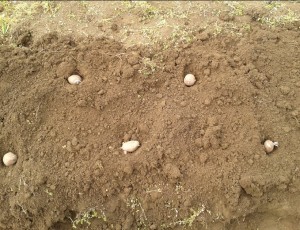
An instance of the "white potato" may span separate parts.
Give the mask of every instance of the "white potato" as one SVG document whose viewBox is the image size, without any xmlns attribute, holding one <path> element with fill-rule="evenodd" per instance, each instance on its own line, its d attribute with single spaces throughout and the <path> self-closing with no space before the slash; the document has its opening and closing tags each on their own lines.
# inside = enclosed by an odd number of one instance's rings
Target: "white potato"
<svg viewBox="0 0 300 230">
<path fill-rule="evenodd" d="M 192 74 L 187 74 L 184 78 L 184 84 L 187 86 L 191 86 L 195 84 L 196 80 L 195 76 Z"/>
<path fill-rule="evenodd" d="M 4 165 L 9 166 L 10 166 L 16 163 L 17 159 L 17 155 L 13 154 L 15 153 L 9 152 L 7 153 L 3 156 L 3 161 Z"/>
<path fill-rule="evenodd" d="M 70 75 L 72 76 L 68 77 L 68 82 L 73 85 L 80 84 L 82 82 L 82 78 L 78 75 Z"/>
<path fill-rule="evenodd" d="M 123 142 L 122 145 L 121 149 L 123 150 L 125 154 L 128 152 L 134 152 L 140 145 L 139 141 L 135 141 L 133 140 L 131 141 Z"/>
<path fill-rule="evenodd" d="M 279 146 L 278 142 L 274 142 L 270 140 L 266 140 L 264 143 L 264 145 L 266 153 L 271 153 L 274 149 L 274 147 L 278 147 Z"/>
</svg>

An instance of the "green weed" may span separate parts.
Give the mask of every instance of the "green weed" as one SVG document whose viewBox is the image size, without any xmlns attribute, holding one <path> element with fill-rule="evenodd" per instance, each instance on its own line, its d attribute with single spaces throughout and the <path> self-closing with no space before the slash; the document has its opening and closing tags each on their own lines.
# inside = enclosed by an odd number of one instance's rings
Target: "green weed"
<svg viewBox="0 0 300 230">
<path fill-rule="evenodd" d="M 95 218 L 102 219 L 105 223 L 107 220 L 105 213 L 102 211 L 101 211 L 102 213 L 100 214 L 93 208 L 90 209 L 84 212 L 80 213 L 76 216 L 75 220 L 70 219 L 72 223 L 72 228 L 77 229 L 78 225 L 82 225 L 87 224 L 85 225 L 90 225 L 91 223 L 90 221 Z"/>
<path fill-rule="evenodd" d="M 45 13 L 50 13 L 53 17 L 55 14 L 56 13 L 57 13 L 61 6 L 61 5 L 51 1 L 43 1 L 41 4 L 42 8 L 43 8 Z"/>
<path fill-rule="evenodd" d="M 279 9 L 282 5 L 280 2 L 274 1 L 270 1 L 272 2 L 268 2 L 265 6 L 265 8 L 270 10 L 271 11 Z"/>
<path fill-rule="evenodd" d="M 260 18 L 258 18 L 258 21 L 269 26 L 269 27 L 273 27 L 273 28 L 277 26 L 289 24 L 299 21 L 300 19 L 299 15 L 293 11 L 289 9 L 288 10 L 287 14 L 281 14 L 277 16 L 264 16 Z"/>
<path fill-rule="evenodd" d="M 214 26 L 213 29 L 214 27 L 213 34 L 215 36 L 216 36 L 223 32 L 224 28 L 221 26 L 220 25 L 218 22 L 215 22 Z"/>
<path fill-rule="evenodd" d="M 128 206 L 131 210 L 133 215 L 136 216 L 136 219 L 140 226 L 141 227 L 146 227 L 147 225 L 147 217 L 145 212 L 139 199 L 137 198 L 133 197 L 127 200 L 127 208 Z"/>
<path fill-rule="evenodd" d="M 152 18 L 159 13 L 159 10 L 151 4 L 150 4 L 146 1 L 125 1 L 124 3 L 123 1 L 123 5 L 126 11 L 127 10 L 131 10 L 136 9 L 138 13 L 141 18 L 141 22 L 142 21 Z"/>
<path fill-rule="evenodd" d="M 191 227 L 198 216 L 206 211 L 206 209 L 204 205 L 202 205 L 202 207 L 197 209 L 197 210 L 192 209 L 192 208 L 190 209 L 192 213 L 191 214 L 191 215 L 181 220 L 173 222 L 169 224 L 164 224 L 160 227 L 164 228 L 162 229 L 171 227 L 180 226 Z"/>
<path fill-rule="evenodd" d="M 243 3 L 236 1 L 224 1 L 224 2 L 229 8 L 229 14 L 232 16 L 240 16 L 244 15 L 244 13 L 245 7 Z"/>
<path fill-rule="evenodd" d="M 6 35 L 8 33 L 10 26 L 9 18 L 8 18 L 1 16 L 0 17 L 0 21 L 1 31 L 2 35 Z"/>
<path fill-rule="evenodd" d="M 5 1 L 1 0 L 1 4 L 4 10 L 3 11 L 0 15 L 0 19 L 1 35 L 5 35 L 9 32 L 10 28 L 24 20 L 24 18 L 31 19 L 36 14 L 40 12 L 40 9 L 42 9 L 44 13 L 48 13 L 52 16 L 54 16 L 56 12 L 60 9 L 60 4 L 53 2 L 49 1 L 39 2 L 29 2 L 31 3 L 23 2 L 19 2 Z"/>
<path fill-rule="evenodd" d="M 155 62 L 149 58 L 143 58 L 142 61 L 142 66 L 143 64 L 142 68 L 139 71 L 139 73 L 144 74 L 142 75 L 148 76 L 152 74 L 157 70 L 157 66 Z"/>
<path fill-rule="evenodd" d="M 195 38 L 193 34 L 193 30 L 191 29 L 187 30 L 186 27 L 182 26 L 174 26 L 171 37 L 171 42 L 175 44 L 176 45 L 180 44 L 178 43 L 188 44 L 192 43 L 192 42 L 194 39 Z"/>
<path fill-rule="evenodd" d="M 49 191 L 48 190 L 47 188 L 45 191 L 49 196 L 53 196 L 53 193 Z"/>
</svg>

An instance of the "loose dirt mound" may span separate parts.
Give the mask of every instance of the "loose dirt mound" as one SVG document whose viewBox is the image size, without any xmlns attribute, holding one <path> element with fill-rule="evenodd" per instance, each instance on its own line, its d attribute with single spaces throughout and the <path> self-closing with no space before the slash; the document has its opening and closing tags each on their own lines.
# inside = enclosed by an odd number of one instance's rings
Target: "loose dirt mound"
<svg viewBox="0 0 300 230">
<path fill-rule="evenodd" d="M 204 31 L 197 35 L 198 39 L 192 45 L 164 50 L 160 47 L 145 48 L 137 47 L 125 49 L 120 43 L 107 39 L 75 39 L 51 33 L 36 41 L 26 30 L 15 38 L 20 47 L 0 46 L 0 86 L 1 108 L 0 157 L 10 150 L 19 156 L 17 165 L 10 167 L 0 166 L 1 185 L 0 222 L 1 229 L 70 229 L 74 226 L 93 229 L 182 229 L 189 226 L 193 229 L 288 229 L 296 229 L 299 225 L 300 199 L 299 166 L 300 56 L 300 39 L 298 29 L 269 31 L 265 28 L 255 27 L 248 36 L 242 38 L 227 36 L 212 37 Z M 122 142 L 133 139 L 140 141 L 141 146 L 136 152 L 124 155 L 120 148 Z M 278 141 L 280 147 L 267 156 L 261 143 L 267 139 Z M 65 78 L 74 73 L 83 76 L 83 82 L 77 86 L 68 84 Z M 186 87 L 183 83 L 183 76 L 192 72 L 198 80 L 194 86 Z"/>
</svg>

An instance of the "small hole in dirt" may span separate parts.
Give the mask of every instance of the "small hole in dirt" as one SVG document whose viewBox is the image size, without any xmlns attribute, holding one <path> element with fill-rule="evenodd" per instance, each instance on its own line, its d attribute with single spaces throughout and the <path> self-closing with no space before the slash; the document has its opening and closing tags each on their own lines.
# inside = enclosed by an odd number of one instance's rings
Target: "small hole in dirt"
<svg viewBox="0 0 300 230">
<path fill-rule="evenodd" d="M 82 74 L 80 72 L 80 70 L 79 72 L 76 68 L 72 73 L 71 75 L 78 75 L 82 77 Z"/>
<path fill-rule="evenodd" d="M 74 211 L 74 213 L 74 215 L 69 216 L 65 216 L 65 218 L 64 219 L 54 223 L 52 225 L 49 229 L 50 230 L 58 230 L 56 229 L 64 230 L 68 230 L 70 229 L 71 221 L 69 218 L 71 217 L 73 220 L 76 216 Z M 71 211 L 69 212 L 73 212 L 73 211 Z"/>
<path fill-rule="evenodd" d="M 269 136 L 264 136 L 264 137 L 261 142 L 262 145 L 264 145 L 265 141 L 270 140 L 272 141 L 273 139 Z"/>
<path fill-rule="evenodd" d="M 264 142 L 269 139 L 264 138 L 261 142 L 262 145 L 264 145 Z"/>
<path fill-rule="evenodd" d="M 76 212 L 72 210 L 69 210 L 65 212 L 65 216 L 68 217 L 72 218 L 73 219 L 77 218 L 76 217 Z"/>
<path fill-rule="evenodd" d="M 261 138 L 261 144 L 263 145 L 266 140 L 269 140 L 274 141 L 273 137 L 270 135 L 266 133 L 261 133 L 260 140 Z"/>
</svg>

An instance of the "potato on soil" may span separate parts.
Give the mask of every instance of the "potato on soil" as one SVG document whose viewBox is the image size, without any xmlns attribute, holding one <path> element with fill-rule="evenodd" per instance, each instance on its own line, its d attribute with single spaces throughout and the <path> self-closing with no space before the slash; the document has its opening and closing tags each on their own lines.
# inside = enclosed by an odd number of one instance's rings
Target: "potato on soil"
<svg viewBox="0 0 300 230">
<path fill-rule="evenodd" d="M 123 142 L 122 145 L 122 147 L 121 147 L 125 154 L 128 152 L 134 152 L 140 145 L 139 141 L 132 140 L 132 141 Z"/>
<path fill-rule="evenodd" d="M 14 165 L 16 163 L 17 159 L 17 155 L 13 154 L 15 153 L 9 152 L 7 153 L 3 156 L 3 161 L 4 165 L 9 166 Z"/>
</svg>

